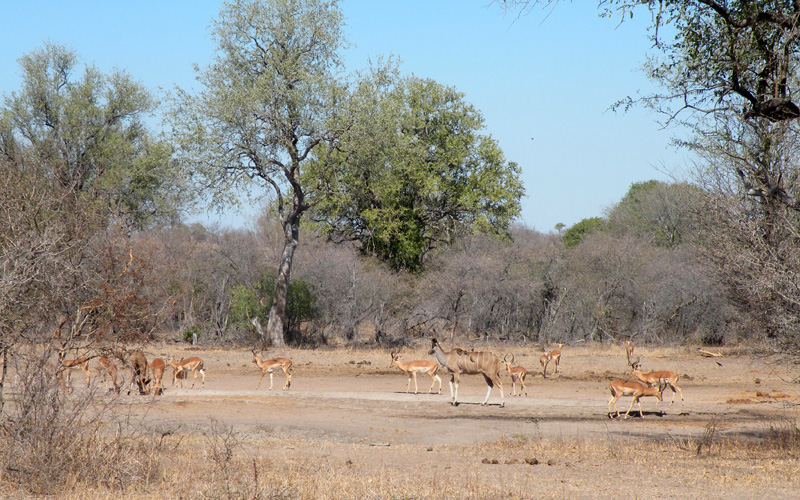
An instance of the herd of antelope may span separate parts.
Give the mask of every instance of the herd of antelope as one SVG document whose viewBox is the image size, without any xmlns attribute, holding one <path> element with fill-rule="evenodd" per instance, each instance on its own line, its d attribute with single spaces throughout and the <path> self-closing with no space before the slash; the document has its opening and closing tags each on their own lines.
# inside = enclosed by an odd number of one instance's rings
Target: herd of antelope
<svg viewBox="0 0 800 500">
<path fill-rule="evenodd" d="M 140 395 L 162 395 L 164 391 L 163 378 L 167 366 L 172 368 L 172 386 L 176 386 L 176 380 L 183 389 L 190 372 L 193 377 L 192 388 L 194 388 L 199 373 L 202 383 L 205 387 L 205 373 L 203 360 L 197 356 L 178 360 L 169 357 L 166 362 L 160 358 L 154 358 L 150 363 L 140 349 L 129 354 L 127 361 L 130 366 L 130 382 L 127 394 L 137 390 Z M 92 375 L 89 365 L 92 358 L 85 357 L 73 359 L 62 359 L 58 369 L 51 363 L 46 364 L 46 370 L 55 374 L 64 392 L 72 392 L 71 381 L 71 371 L 76 368 L 80 368 L 86 376 L 86 388 L 90 385 Z M 253 362 L 262 372 L 257 389 L 266 374 L 270 374 L 270 391 L 273 386 L 273 372 L 282 370 L 286 377 L 286 383 L 283 389 L 288 390 L 291 383 L 291 375 L 292 361 L 286 358 L 266 359 L 262 360 L 259 353 L 253 350 Z M 109 357 L 99 356 L 94 371 L 102 374 L 106 393 L 109 389 L 109 381 L 115 393 L 119 395 L 124 380 L 115 361 Z"/>
<path fill-rule="evenodd" d="M 415 389 L 413 393 L 418 394 L 417 374 L 427 374 L 432 382 L 428 392 L 433 393 L 438 381 L 438 394 L 442 394 L 442 382 L 439 372 L 442 368 L 449 374 L 451 405 L 458 405 L 458 388 L 461 375 L 482 375 L 487 385 L 487 393 L 481 405 L 487 405 L 492 390 L 496 385 L 500 393 L 501 407 L 505 405 L 501 374 L 504 367 L 511 379 L 510 396 L 527 396 L 526 378 L 530 372 L 525 368 L 514 364 L 515 358 L 510 352 L 501 360 L 491 352 L 467 350 L 456 347 L 449 351 L 444 350 L 438 341 L 434 338 L 428 353 L 434 357 L 435 361 L 422 360 L 400 361 L 400 353 L 392 352 L 389 368 L 395 366 L 408 377 L 406 392 L 410 392 L 410 385 L 413 378 Z M 199 373 L 203 387 L 205 383 L 204 361 L 196 356 L 178 360 L 155 358 L 149 363 L 143 351 L 137 350 L 129 355 L 130 379 L 128 394 L 135 390 L 140 394 L 162 395 L 164 391 L 163 377 L 166 367 L 172 367 L 172 387 L 178 382 L 183 389 L 190 373 L 193 377 L 191 388 L 195 386 Z M 638 380 L 614 380 L 609 385 L 611 396 L 608 402 L 608 416 L 618 417 L 619 412 L 615 403 L 623 396 L 632 396 L 632 402 L 623 418 L 628 418 L 634 404 L 638 404 L 639 413 L 642 417 L 641 398 L 651 396 L 663 401 L 663 391 L 668 387 L 673 391 L 671 405 L 678 393 L 684 405 L 682 390 L 678 385 L 678 374 L 671 371 L 641 372 L 639 358 L 633 359 L 634 344 L 628 340 L 626 344 L 626 354 L 631 376 Z M 261 386 L 264 376 L 269 374 L 271 391 L 273 387 L 273 372 L 282 371 L 286 380 L 283 390 L 290 389 L 292 377 L 292 361 L 286 358 L 262 359 L 260 353 L 253 349 L 252 363 L 262 372 L 257 387 Z M 86 387 L 90 385 L 91 373 L 89 366 L 91 358 L 62 359 L 58 371 L 50 364 L 49 369 L 55 371 L 62 386 L 67 391 L 71 391 L 71 369 L 80 368 L 86 376 Z M 119 394 L 124 381 L 120 379 L 118 365 L 110 357 L 97 357 L 97 366 L 93 369 L 102 374 L 106 391 L 109 391 L 109 381 L 115 393 Z M 558 348 L 551 351 L 545 351 L 540 358 L 543 378 L 547 378 L 547 368 L 553 363 L 554 373 L 558 373 L 564 344 L 558 344 Z M 517 395 L 517 383 L 520 387 Z"/>
<path fill-rule="evenodd" d="M 493 387 L 497 385 L 500 395 L 502 408 L 505 403 L 500 373 L 504 365 L 511 379 L 512 387 L 509 395 L 516 395 L 516 384 L 520 385 L 519 396 L 528 395 L 525 380 L 529 372 L 523 366 L 514 366 L 514 356 L 510 353 L 505 356 L 502 363 L 498 357 L 489 352 L 469 351 L 458 347 L 446 352 L 442 347 L 435 338 L 431 340 L 429 353 L 435 357 L 436 362 L 420 360 L 400 362 L 398 353 L 392 352 L 390 367 L 396 366 L 408 376 L 407 392 L 409 393 L 411 380 L 413 375 L 416 395 L 418 390 L 416 377 L 418 373 L 426 373 L 433 379 L 429 392 L 433 392 L 435 384 L 439 382 L 439 393 L 441 393 L 441 379 L 438 374 L 439 368 L 444 368 L 450 375 L 451 405 L 458 405 L 458 388 L 460 376 L 479 374 L 483 376 L 487 386 L 486 396 L 481 404 L 486 406 Z M 678 373 L 670 371 L 663 371 L 644 373 L 640 370 L 639 359 L 634 360 L 632 356 L 635 347 L 629 340 L 626 344 L 626 356 L 631 370 L 630 374 L 639 381 L 615 380 L 608 385 L 612 395 L 608 403 L 608 417 L 612 416 L 611 408 L 614 407 L 614 417 L 620 416 L 615 403 L 623 396 L 632 396 L 632 402 L 624 417 L 627 419 L 634 404 L 638 404 L 640 417 L 644 415 L 641 408 L 641 398 L 647 396 L 655 396 L 661 401 L 664 389 L 668 387 L 672 390 L 673 396 L 670 404 L 674 404 L 675 392 L 680 395 L 682 405 L 684 400 L 681 388 L 677 385 Z M 554 374 L 558 372 L 564 344 L 558 344 L 558 349 L 546 352 L 540 358 L 543 378 L 547 378 L 547 368 L 552 361 L 554 365 Z"/>
</svg>

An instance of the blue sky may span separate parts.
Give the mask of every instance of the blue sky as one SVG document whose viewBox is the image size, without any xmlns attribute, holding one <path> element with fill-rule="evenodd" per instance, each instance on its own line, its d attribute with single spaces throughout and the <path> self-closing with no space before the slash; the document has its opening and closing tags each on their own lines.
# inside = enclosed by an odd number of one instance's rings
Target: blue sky
<svg viewBox="0 0 800 500">
<path fill-rule="evenodd" d="M 549 233 L 559 221 L 569 226 L 584 218 L 598 216 L 625 194 L 632 183 L 651 179 L 670 180 L 663 172 L 682 171 L 690 160 L 686 152 L 673 150 L 669 140 L 679 131 L 660 128 L 654 115 L 641 108 L 620 114 L 607 110 L 615 101 L 654 88 L 640 70 L 650 47 L 645 30 L 648 19 L 646 11 L 620 25 L 616 19 L 600 19 L 595 1 L 559 2 L 554 9 L 534 11 L 520 18 L 507 14 L 488 0 L 344 0 L 340 3 L 346 18 L 346 32 L 353 46 L 344 56 L 349 70 L 364 69 L 369 58 L 392 55 L 401 59 L 401 70 L 456 87 L 485 116 L 486 132 L 498 141 L 508 159 L 521 164 L 526 192 L 520 221 L 534 229 Z M 101 70 L 124 69 L 152 90 L 194 85 L 193 62 L 203 66 L 212 59 L 214 48 L 209 37 L 209 23 L 219 12 L 220 2 L 196 1 L 146 1 L 136 2 L 27 0 L 23 2 L 5 2 L 0 20 L 0 94 L 20 89 L 18 58 L 50 41 L 75 49 L 84 62 L 96 64 Z M 238 227 L 250 224 L 258 206 L 222 216 L 222 223 Z"/>
</svg>

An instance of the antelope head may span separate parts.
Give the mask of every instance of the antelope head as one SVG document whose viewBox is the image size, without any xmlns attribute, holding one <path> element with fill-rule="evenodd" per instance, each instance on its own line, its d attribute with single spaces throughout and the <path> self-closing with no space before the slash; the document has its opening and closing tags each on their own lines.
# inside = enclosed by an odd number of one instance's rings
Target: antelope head
<svg viewBox="0 0 800 500">
<path fill-rule="evenodd" d="M 511 372 L 511 368 L 515 358 L 513 354 L 509 352 L 505 355 L 503 359 L 504 361 L 508 371 Z M 510 361 L 508 360 L 509 356 L 512 357 Z"/>
</svg>

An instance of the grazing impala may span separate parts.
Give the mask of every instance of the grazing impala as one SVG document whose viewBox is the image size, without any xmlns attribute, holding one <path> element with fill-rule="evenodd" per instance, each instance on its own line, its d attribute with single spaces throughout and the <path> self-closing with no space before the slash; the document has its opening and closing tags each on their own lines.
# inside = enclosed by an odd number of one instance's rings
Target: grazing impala
<svg viewBox="0 0 800 500">
<path fill-rule="evenodd" d="M 678 392 L 681 398 L 681 404 L 684 405 L 684 400 L 681 389 L 677 384 L 679 376 L 676 372 L 668 371 L 659 371 L 646 373 L 642 373 L 638 363 L 633 363 L 631 374 L 641 381 L 652 387 L 658 384 L 663 380 L 669 386 L 672 391 L 672 398 L 670 404 L 674 404 L 675 393 Z"/>
<path fill-rule="evenodd" d="M 165 369 L 165 362 L 160 358 L 156 358 L 151 362 L 150 367 L 152 375 L 152 388 L 155 395 L 163 395 L 164 388 L 163 387 L 163 376 Z"/>
<path fill-rule="evenodd" d="M 558 373 L 559 365 L 563 347 L 564 346 L 563 342 L 558 344 L 558 349 L 552 350 L 549 354 L 550 359 L 555 363 L 555 372 L 553 373 Z"/>
<path fill-rule="evenodd" d="M 523 389 L 527 397 L 527 389 L 525 385 L 525 379 L 528 373 L 528 372 L 523 366 L 512 366 L 514 359 L 513 354 L 509 353 L 504 358 L 505 364 L 512 381 L 512 390 L 510 394 L 512 396 L 516 395 L 515 384 L 519 381 L 521 388 L 519 396 L 521 396 Z M 508 356 L 511 355 L 511 361 L 508 361 Z"/>
<path fill-rule="evenodd" d="M 396 366 L 404 373 L 408 375 L 407 393 L 410 392 L 410 384 L 413 375 L 415 387 L 415 394 L 418 394 L 417 378 L 417 374 L 427 373 L 432 378 L 432 384 L 428 393 L 432 393 L 437 380 L 439 384 L 438 394 L 441 394 L 442 381 L 437 373 L 439 369 L 439 363 L 422 360 L 417 360 L 406 362 L 399 361 L 399 354 L 392 352 L 390 357 L 392 358 L 389 367 Z"/>
<path fill-rule="evenodd" d="M 278 357 L 279 358 L 262 360 L 259 353 L 254 349 L 252 349 L 253 357 L 254 355 L 252 362 L 258 366 L 262 373 L 258 384 L 257 389 L 259 389 L 264 377 L 268 373 L 270 377 L 270 391 L 273 387 L 273 372 L 280 370 L 282 370 L 286 378 L 286 383 L 282 390 L 289 390 L 291 383 L 292 362 L 290 359 Z"/>
<path fill-rule="evenodd" d="M 633 381 L 615 380 L 610 383 L 611 398 L 608 405 L 608 414 L 611 418 L 611 408 L 613 404 L 615 412 L 615 416 L 619 417 L 619 412 L 616 406 L 617 400 L 623 396 L 632 396 L 633 398 L 630 406 L 624 417 L 627 420 L 629 413 L 633 407 L 634 403 L 638 403 L 640 417 L 644 417 L 642 412 L 640 398 L 647 396 L 653 396 L 662 401 L 662 394 L 664 387 L 663 383 L 658 387 L 648 387 L 638 382 Z"/>
<path fill-rule="evenodd" d="M 501 400 L 501 407 L 504 407 L 504 397 L 501 378 L 499 373 L 503 364 L 496 356 L 489 352 L 466 351 L 457 347 L 449 351 L 444 351 L 435 338 L 433 337 L 429 354 L 434 355 L 438 363 L 445 368 L 451 375 L 450 385 L 451 395 L 451 404 L 457 407 L 458 386 L 460 375 L 465 374 L 469 375 L 482 374 L 488 386 L 486 397 L 481 405 L 486 405 L 490 396 L 492 387 L 497 386 L 500 392 Z"/>
<path fill-rule="evenodd" d="M 108 383 L 110 379 L 113 389 L 116 395 L 120 393 L 120 387 L 122 384 L 117 381 L 118 368 L 115 362 L 111 359 L 107 357 L 98 357 L 98 363 L 97 370 L 99 373 L 103 373 L 103 380 L 106 392 L 109 390 Z"/>
<path fill-rule="evenodd" d="M 169 358 L 168 364 L 173 368 L 173 377 L 172 386 L 174 387 L 176 378 L 179 378 L 178 373 L 183 371 L 183 376 L 180 380 L 181 389 L 182 387 L 183 389 L 185 380 L 188 376 L 188 372 L 191 371 L 193 378 L 193 383 L 191 388 L 193 388 L 196 382 L 197 374 L 199 372 L 201 376 L 202 385 L 204 386 L 205 373 L 204 370 L 204 363 L 202 359 L 197 357 L 192 357 L 185 359 L 182 358 L 180 361 L 176 361 L 172 358 Z"/>
<path fill-rule="evenodd" d="M 138 388 L 139 394 L 141 395 L 145 395 L 149 393 L 149 387 L 150 380 L 148 377 L 148 362 L 143 352 L 139 350 L 132 352 L 129 359 L 131 366 L 131 380 L 127 395 L 129 395 L 134 388 Z"/>
</svg>

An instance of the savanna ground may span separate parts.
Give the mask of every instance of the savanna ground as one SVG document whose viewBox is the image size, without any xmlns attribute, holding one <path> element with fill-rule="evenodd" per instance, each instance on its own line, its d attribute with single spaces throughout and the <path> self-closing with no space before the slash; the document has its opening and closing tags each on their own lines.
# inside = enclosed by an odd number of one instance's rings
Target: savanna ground
<svg viewBox="0 0 800 500">
<path fill-rule="evenodd" d="M 481 406 L 486 387 L 481 376 L 462 377 L 457 408 L 449 405 L 448 377 L 443 376 L 442 394 L 427 394 L 431 379 L 419 376 L 420 395 L 405 393 L 407 378 L 395 367 L 389 368 L 389 351 L 339 348 L 272 350 L 267 355 L 290 357 L 295 362 L 291 389 L 283 392 L 284 376 L 276 371 L 271 392 L 268 375 L 257 390 L 259 373 L 248 350 L 192 348 L 165 344 L 148 348 L 148 357 L 199 356 L 205 360 L 206 383 L 192 388 L 172 387 L 169 368 L 164 396 L 98 394 L 112 404 L 100 433 L 111 435 L 121 429 L 136 429 L 137 438 L 148 443 L 142 481 L 107 480 L 108 486 L 89 487 L 77 479 L 61 488 L 56 498 L 221 498 L 230 499 L 549 498 L 579 499 L 628 498 L 797 498 L 800 490 L 800 442 L 797 373 L 744 350 L 721 350 L 725 358 L 703 358 L 692 348 L 636 348 L 644 370 L 672 370 L 679 373 L 685 406 L 667 389 L 660 404 L 653 398 L 643 398 L 644 417 L 608 419 L 608 381 L 625 376 L 626 366 L 624 347 L 605 345 L 565 346 L 559 373 L 541 377 L 538 360 L 541 353 L 527 348 L 511 347 L 518 363 L 532 371 L 527 380 L 528 396 L 511 397 L 509 376 L 504 372 L 505 407 L 501 407 L 498 391 L 493 390 L 488 406 Z M 426 342 L 404 351 L 400 360 L 429 359 Z M 72 378 L 75 398 L 86 392 L 83 374 L 76 370 Z M 4 482 L 0 495 L 22 499 L 28 494 Z M 632 401 L 626 397 L 617 402 L 623 414 Z M 507 347 L 492 345 L 491 350 L 502 357 Z"/>
</svg>

